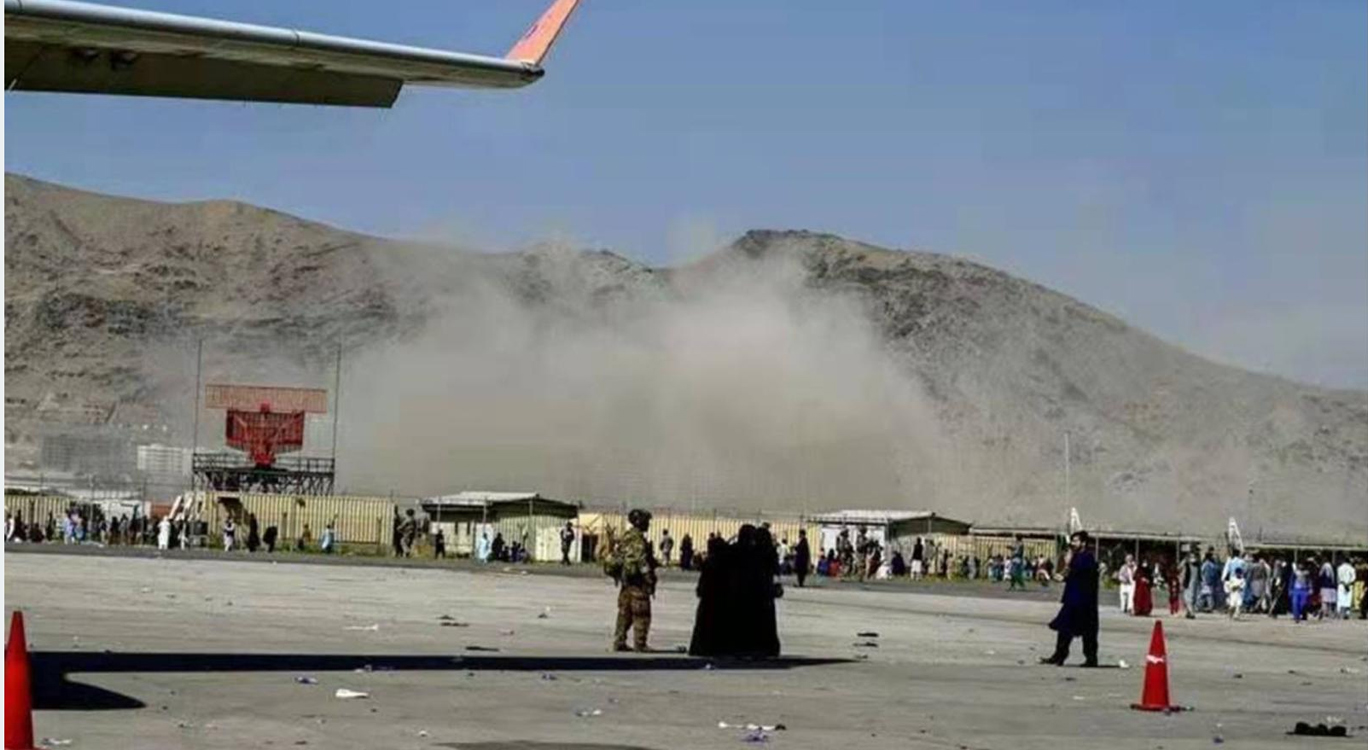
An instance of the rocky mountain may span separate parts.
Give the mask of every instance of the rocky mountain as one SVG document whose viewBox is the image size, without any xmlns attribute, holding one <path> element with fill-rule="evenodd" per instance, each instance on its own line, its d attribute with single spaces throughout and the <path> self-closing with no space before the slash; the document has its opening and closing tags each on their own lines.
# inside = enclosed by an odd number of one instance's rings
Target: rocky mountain
<svg viewBox="0 0 1368 750">
<path fill-rule="evenodd" d="M 344 349 L 342 483 L 412 494 L 476 486 L 526 488 L 577 499 L 806 510 L 858 507 L 926 508 L 979 521 L 1057 526 L 1075 506 L 1087 523 L 1119 528 L 1218 534 L 1232 515 L 1250 535 L 1362 540 L 1368 533 L 1368 393 L 1322 389 L 1212 363 L 1069 297 L 981 265 L 934 253 L 896 251 L 809 232 L 754 231 L 698 262 L 671 269 L 648 268 L 611 252 L 542 247 L 515 254 L 489 255 L 368 237 L 234 202 L 163 204 L 90 194 L 7 174 L 5 270 L 6 466 L 38 462 L 40 437 L 69 429 L 124 434 L 131 440 L 189 443 L 196 341 L 205 341 L 205 378 L 329 386 L 337 347 Z"/>
</svg>

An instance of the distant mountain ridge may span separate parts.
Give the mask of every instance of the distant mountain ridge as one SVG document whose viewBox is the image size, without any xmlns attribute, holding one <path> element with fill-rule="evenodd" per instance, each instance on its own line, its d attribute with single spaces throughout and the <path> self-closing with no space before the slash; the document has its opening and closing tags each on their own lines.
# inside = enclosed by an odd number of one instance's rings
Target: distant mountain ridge
<svg viewBox="0 0 1368 750">
<path fill-rule="evenodd" d="M 36 459 L 36 436 L 55 429 L 108 429 L 148 420 L 168 425 L 165 440 L 188 442 L 186 408 L 169 396 L 168 383 L 185 383 L 185 361 L 165 352 L 195 336 L 215 341 L 218 357 L 289 362 L 301 372 L 325 371 L 339 340 L 358 363 L 389 346 L 431 346 L 431 324 L 469 300 L 476 277 L 528 309 L 550 310 L 529 330 L 578 319 L 598 333 L 632 325 L 637 310 L 682 304 L 681 325 L 695 325 L 715 290 L 770 262 L 799 270 L 803 290 L 850 305 L 877 335 L 879 352 L 906 381 L 915 425 L 891 424 L 823 450 L 820 425 L 801 458 L 763 446 L 748 460 L 761 479 L 742 483 L 726 457 L 715 458 L 716 483 L 616 479 L 611 466 L 588 469 L 535 434 L 505 436 L 510 445 L 536 444 L 526 459 L 473 459 L 452 469 L 468 485 L 533 482 L 550 494 L 628 501 L 652 488 L 704 502 L 752 507 L 926 507 L 975 520 L 1058 525 L 1073 504 L 1087 522 L 1135 529 L 1211 531 L 1232 516 L 1270 536 L 1368 539 L 1368 392 L 1320 389 L 1207 361 L 1069 297 L 979 264 L 933 253 L 893 251 L 824 234 L 789 231 L 750 231 L 722 251 L 681 268 L 653 269 L 612 253 L 540 249 L 505 255 L 459 254 L 346 232 L 244 204 L 220 201 L 167 204 L 96 195 L 9 174 L 6 178 L 6 463 Z M 919 449 L 906 454 L 884 437 L 906 429 Z M 850 407 L 849 414 L 877 413 L 878 393 L 865 400 Z M 1063 478 L 1065 433 L 1071 448 L 1067 494 Z M 827 398 L 819 390 L 792 396 L 818 404 Z M 842 375 L 817 382 L 848 391 Z M 678 505 L 684 497 L 654 498 Z M 644 442 L 669 440 L 668 431 Z"/>
</svg>

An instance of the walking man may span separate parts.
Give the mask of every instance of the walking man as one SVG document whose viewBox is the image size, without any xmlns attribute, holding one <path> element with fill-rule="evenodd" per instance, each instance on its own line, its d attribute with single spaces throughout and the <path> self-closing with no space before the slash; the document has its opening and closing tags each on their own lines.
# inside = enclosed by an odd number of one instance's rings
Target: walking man
<svg viewBox="0 0 1368 750">
<path fill-rule="evenodd" d="M 620 586 L 613 651 L 628 651 L 626 640 L 629 629 L 633 631 L 635 651 L 642 652 L 648 651 L 648 637 L 651 620 L 651 598 L 654 593 L 656 580 L 655 571 L 656 563 L 645 536 L 652 516 L 646 510 L 634 509 L 628 515 L 630 527 L 618 541 L 605 566 L 607 572 Z"/>
<path fill-rule="evenodd" d="M 1062 666 L 1068 657 L 1072 640 L 1076 637 L 1082 637 L 1086 667 L 1098 667 L 1098 632 L 1099 628 L 1098 607 L 1099 576 L 1097 562 L 1088 548 L 1090 541 L 1088 532 L 1079 530 L 1070 537 L 1071 550 L 1060 611 L 1049 627 L 1057 632 L 1057 641 L 1054 653 L 1049 657 L 1042 659 L 1041 663 Z"/>
</svg>

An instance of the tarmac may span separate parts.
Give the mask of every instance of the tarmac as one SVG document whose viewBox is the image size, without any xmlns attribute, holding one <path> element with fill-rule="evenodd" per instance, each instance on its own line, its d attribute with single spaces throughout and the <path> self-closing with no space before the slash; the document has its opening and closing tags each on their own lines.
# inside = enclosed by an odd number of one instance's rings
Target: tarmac
<svg viewBox="0 0 1368 750">
<path fill-rule="evenodd" d="M 651 654 L 609 654 L 616 592 L 592 567 L 399 565 L 362 559 L 314 564 L 314 558 L 253 561 L 208 554 L 166 556 L 44 547 L 42 555 L 11 545 L 4 556 L 6 628 L 16 608 L 24 613 L 35 680 L 36 736 L 71 741 L 70 747 L 223 748 L 261 747 L 514 749 L 733 748 L 753 743 L 778 748 L 929 748 L 963 750 L 1058 748 L 1362 747 L 1368 739 L 1368 621 L 1294 625 L 1286 619 L 1202 617 L 1194 621 L 1165 617 L 1173 700 L 1193 710 L 1169 714 L 1136 712 L 1153 619 L 1122 616 L 1103 599 L 1101 670 L 1036 665 L 1051 650 L 1055 591 L 1008 595 L 994 586 L 825 585 L 801 590 L 789 585 L 777 606 L 784 657 L 767 662 L 696 660 L 676 651 L 688 642 L 696 601 L 690 576 L 667 575 L 656 599 Z M 1328 717 L 1346 724 L 1355 740 L 1289 737 L 1296 721 L 1326 722 Z M 366 698 L 336 698 L 338 689 L 368 693 Z"/>
</svg>

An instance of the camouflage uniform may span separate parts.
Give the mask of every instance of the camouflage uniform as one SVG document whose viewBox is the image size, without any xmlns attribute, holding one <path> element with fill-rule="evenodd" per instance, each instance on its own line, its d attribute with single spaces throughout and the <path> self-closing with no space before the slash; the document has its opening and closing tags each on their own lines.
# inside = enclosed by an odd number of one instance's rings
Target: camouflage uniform
<svg viewBox="0 0 1368 750">
<path fill-rule="evenodd" d="M 637 651 L 646 651 L 648 634 L 651 622 L 651 601 L 656 583 L 654 558 L 649 544 L 641 530 L 634 527 L 628 529 L 618 541 L 612 557 L 610 574 L 619 582 L 620 586 L 614 643 L 614 650 L 626 650 L 626 638 L 628 629 L 634 630 L 634 646 Z"/>
</svg>

